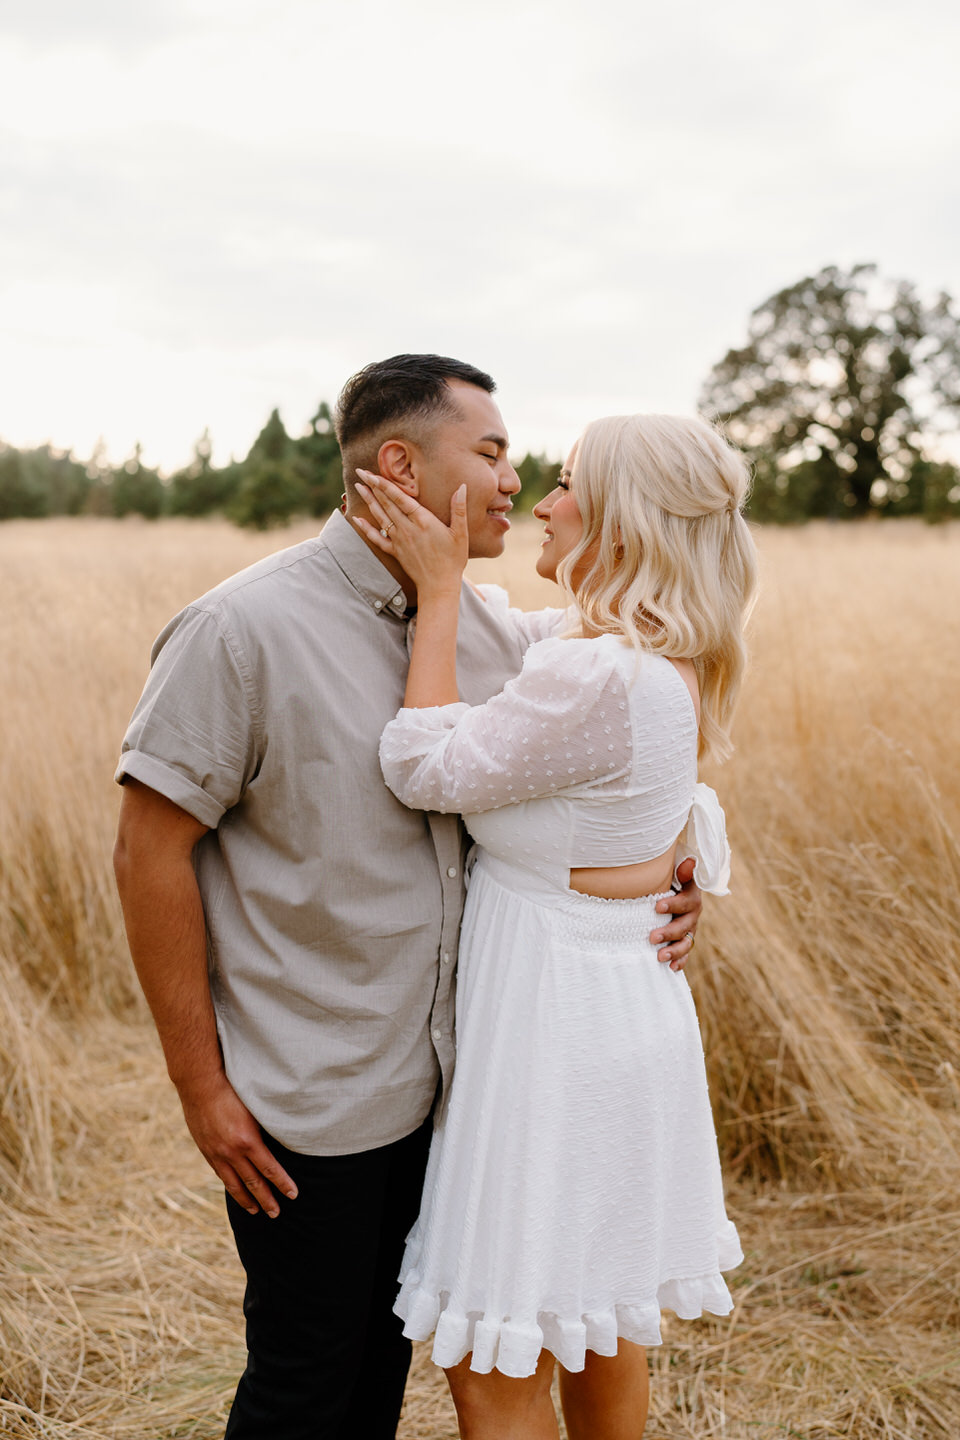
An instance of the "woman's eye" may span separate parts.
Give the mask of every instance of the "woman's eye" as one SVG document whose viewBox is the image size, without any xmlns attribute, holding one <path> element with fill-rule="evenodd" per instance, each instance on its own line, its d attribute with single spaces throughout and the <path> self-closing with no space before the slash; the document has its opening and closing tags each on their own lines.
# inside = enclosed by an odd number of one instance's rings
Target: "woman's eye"
<svg viewBox="0 0 960 1440">
<path fill-rule="evenodd" d="M 564 491 L 569 491 L 570 487 L 569 480 L 561 476 L 556 480 L 557 487 Z"/>
</svg>

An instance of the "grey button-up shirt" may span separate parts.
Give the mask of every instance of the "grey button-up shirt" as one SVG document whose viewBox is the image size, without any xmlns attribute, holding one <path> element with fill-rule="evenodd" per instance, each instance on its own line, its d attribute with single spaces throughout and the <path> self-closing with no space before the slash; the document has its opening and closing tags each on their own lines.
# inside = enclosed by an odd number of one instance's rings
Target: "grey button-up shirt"
<svg viewBox="0 0 960 1440">
<path fill-rule="evenodd" d="M 280 552 L 227 580 L 176 616 L 155 641 L 150 675 L 124 740 L 117 780 L 132 775 L 211 827 L 194 852 L 209 936 L 210 981 L 227 1076 L 258 1121 L 287 1147 L 303 1153 L 336 1154 L 375 1148 L 410 1133 L 428 1114 L 440 1078 L 448 1083 L 454 1060 L 453 978 L 463 895 L 464 837 L 457 818 L 406 809 L 385 787 L 378 762 L 380 732 L 402 704 L 409 649 L 404 592 L 338 512 L 317 538 Z M 480 704 L 518 672 L 530 635 L 465 585 L 461 604 L 459 678 L 463 699 Z"/>
</svg>

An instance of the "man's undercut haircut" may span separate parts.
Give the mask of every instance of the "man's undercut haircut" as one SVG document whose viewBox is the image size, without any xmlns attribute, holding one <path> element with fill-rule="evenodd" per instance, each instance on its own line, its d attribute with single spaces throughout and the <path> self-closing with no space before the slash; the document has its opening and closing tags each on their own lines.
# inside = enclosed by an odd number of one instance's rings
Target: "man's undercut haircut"
<svg viewBox="0 0 960 1440">
<path fill-rule="evenodd" d="M 404 354 L 369 364 L 346 382 L 338 399 L 336 425 L 337 437 L 343 452 L 388 427 L 402 421 L 404 431 L 419 430 L 442 417 L 455 418 L 460 412 L 447 382 L 456 379 L 491 393 L 497 388 L 491 376 L 468 364 L 448 357 L 429 354 Z"/>
</svg>

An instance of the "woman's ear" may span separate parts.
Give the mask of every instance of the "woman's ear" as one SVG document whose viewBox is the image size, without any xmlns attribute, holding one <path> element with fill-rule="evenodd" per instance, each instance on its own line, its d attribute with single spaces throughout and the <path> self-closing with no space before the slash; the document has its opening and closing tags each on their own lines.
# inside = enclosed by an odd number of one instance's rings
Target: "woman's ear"
<svg viewBox="0 0 960 1440">
<path fill-rule="evenodd" d="M 405 441 L 393 439 L 382 444 L 378 452 L 378 463 L 379 473 L 416 499 L 419 493 L 419 487 L 415 471 L 415 458 L 410 445 Z"/>
</svg>

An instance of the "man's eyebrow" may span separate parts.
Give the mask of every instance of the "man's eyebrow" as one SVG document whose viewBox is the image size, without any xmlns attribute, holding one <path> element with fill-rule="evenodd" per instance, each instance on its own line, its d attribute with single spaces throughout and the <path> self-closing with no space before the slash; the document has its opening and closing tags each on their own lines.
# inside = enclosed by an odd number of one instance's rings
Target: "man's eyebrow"
<svg viewBox="0 0 960 1440">
<path fill-rule="evenodd" d="M 493 433 L 481 436 L 480 443 L 488 442 L 493 444 L 505 451 L 508 449 L 508 439 L 504 436 Z"/>
</svg>

